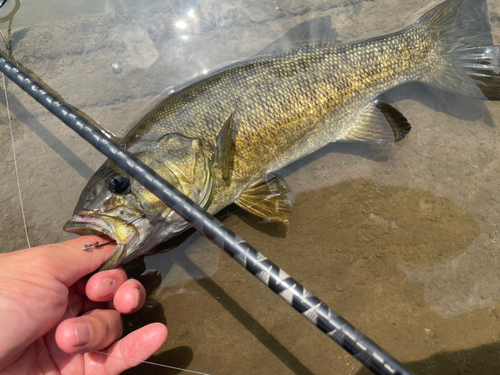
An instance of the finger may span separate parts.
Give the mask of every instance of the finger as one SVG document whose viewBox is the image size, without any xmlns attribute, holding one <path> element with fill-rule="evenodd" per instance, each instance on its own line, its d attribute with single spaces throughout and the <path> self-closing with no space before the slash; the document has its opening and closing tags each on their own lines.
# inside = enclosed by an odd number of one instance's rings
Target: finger
<svg viewBox="0 0 500 375">
<path fill-rule="evenodd" d="M 94 310 L 80 317 L 65 320 L 57 327 L 55 335 L 56 342 L 60 349 L 67 353 L 81 353 L 99 350 L 106 348 L 119 339 L 123 330 L 121 315 L 117 310 Z"/>
<path fill-rule="evenodd" d="M 98 302 L 112 301 L 116 292 L 127 280 L 127 276 L 125 271 L 121 268 L 116 269 L 100 272 L 99 272 L 92 276 L 88 281 L 86 287 L 86 294 L 89 299 Z"/>
<path fill-rule="evenodd" d="M 118 290 L 115 295 L 113 301 L 113 307 L 121 313 L 124 314 L 130 314 L 140 310 L 143 306 L 146 300 L 146 291 L 143 285 L 138 281 L 134 279 L 130 279 L 123 284 Z"/>
<path fill-rule="evenodd" d="M 47 245 L 29 249 L 23 251 L 27 253 L 36 252 L 36 256 L 30 257 L 32 262 L 37 270 L 49 272 L 55 278 L 63 283 L 68 287 L 73 284 L 78 280 L 99 268 L 111 254 L 115 247 L 112 243 L 97 249 L 94 247 L 87 251 L 83 250 L 84 245 L 96 242 L 103 243 L 107 241 L 99 236 L 83 236 L 59 244 Z"/>
<path fill-rule="evenodd" d="M 119 374 L 130 368 L 134 367 L 146 360 L 158 350 L 166 340 L 168 333 L 167 327 L 160 323 L 153 323 L 131 333 L 110 347 L 103 353 L 89 353 L 85 355 L 85 367 L 90 368 L 97 364 L 103 364 L 105 369 L 106 374 Z"/>
</svg>

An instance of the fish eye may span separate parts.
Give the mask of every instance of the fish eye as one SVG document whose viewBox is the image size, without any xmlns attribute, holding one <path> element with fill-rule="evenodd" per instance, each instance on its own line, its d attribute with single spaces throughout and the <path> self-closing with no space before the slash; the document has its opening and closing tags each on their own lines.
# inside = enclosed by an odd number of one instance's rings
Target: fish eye
<svg viewBox="0 0 500 375">
<path fill-rule="evenodd" d="M 108 177 L 106 181 L 106 188 L 110 191 L 117 194 L 122 194 L 126 192 L 129 188 L 130 186 L 130 179 L 127 177 L 120 174 L 115 173 Z"/>
</svg>

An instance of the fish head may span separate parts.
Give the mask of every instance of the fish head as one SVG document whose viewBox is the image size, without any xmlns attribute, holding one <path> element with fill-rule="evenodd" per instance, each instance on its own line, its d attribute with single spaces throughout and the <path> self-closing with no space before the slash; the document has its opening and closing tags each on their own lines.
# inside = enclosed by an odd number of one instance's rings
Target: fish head
<svg viewBox="0 0 500 375">
<path fill-rule="evenodd" d="M 184 219 L 149 191 L 108 160 L 104 164 L 89 181 L 81 194 L 72 219 L 65 224 L 64 231 L 82 235 L 95 234 L 104 235 L 116 241 L 116 248 L 100 269 L 110 269 L 127 262 L 147 252 L 159 244 L 173 237 L 186 229 L 189 225 Z M 134 155 L 140 160 L 154 170 L 164 179 L 185 195 L 202 207 L 206 207 L 210 202 L 213 194 L 213 181 L 209 157 L 199 141 L 195 139 L 189 139 L 177 134 L 169 134 Z"/>
</svg>

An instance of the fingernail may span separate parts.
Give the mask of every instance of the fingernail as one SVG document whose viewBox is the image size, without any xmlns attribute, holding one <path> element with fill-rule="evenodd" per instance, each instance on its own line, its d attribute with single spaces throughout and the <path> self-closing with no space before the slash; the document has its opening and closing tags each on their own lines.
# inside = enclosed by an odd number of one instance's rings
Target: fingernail
<svg viewBox="0 0 500 375">
<path fill-rule="evenodd" d="M 136 300 L 134 308 L 135 311 L 137 309 L 141 306 L 139 306 L 141 302 L 141 294 L 139 290 L 137 288 L 135 293 L 136 295 Z"/>
<path fill-rule="evenodd" d="M 98 288 L 100 297 L 103 298 L 108 296 L 112 296 L 114 292 L 116 287 L 116 283 L 114 279 L 107 277 L 102 280 Z"/>
<path fill-rule="evenodd" d="M 88 344 L 90 341 L 92 337 L 92 329 L 90 325 L 86 323 L 82 322 L 76 322 L 78 323 L 74 323 L 76 340 L 75 338 L 75 346 L 79 346 Z"/>
</svg>

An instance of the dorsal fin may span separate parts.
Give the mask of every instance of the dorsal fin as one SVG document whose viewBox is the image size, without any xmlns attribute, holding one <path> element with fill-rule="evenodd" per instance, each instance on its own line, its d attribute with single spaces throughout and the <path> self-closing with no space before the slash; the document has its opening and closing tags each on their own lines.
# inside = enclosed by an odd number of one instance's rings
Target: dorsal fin
<svg viewBox="0 0 500 375">
<path fill-rule="evenodd" d="M 260 217 L 277 222 L 286 222 L 290 219 L 293 202 L 291 191 L 286 182 L 279 177 L 269 174 L 266 179 L 262 179 L 249 186 L 238 198 L 235 203 L 242 208 Z"/>
<path fill-rule="evenodd" d="M 411 131 L 411 126 L 405 116 L 396 108 L 380 99 L 377 99 L 369 104 L 365 112 L 339 141 L 355 141 L 385 143 L 393 143 L 401 140 Z"/>
<path fill-rule="evenodd" d="M 123 138 L 118 137 L 113 133 L 110 131 L 106 129 L 101 125 L 99 123 L 92 120 L 91 123 L 101 130 L 101 132 L 105 134 L 106 136 L 107 137 L 113 140 L 118 143 L 122 143 L 121 142 Z M 87 119 L 88 120 L 89 120 L 88 116 Z"/>
<path fill-rule="evenodd" d="M 211 160 L 212 166 L 213 168 L 217 168 L 221 171 L 222 175 L 225 180 L 229 179 L 230 173 L 230 155 L 232 140 L 232 133 L 234 121 L 234 112 L 230 114 L 230 115 L 222 127 L 218 135 L 217 135 Z"/>
<path fill-rule="evenodd" d="M 278 49 L 292 45 L 308 42 L 321 41 L 327 41 L 340 43 L 338 40 L 338 33 L 331 26 L 332 22 L 330 16 L 324 16 L 300 23 L 291 29 L 282 36 L 267 46 L 257 54 L 260 55 L 270 53 Z"/>
</svg>

